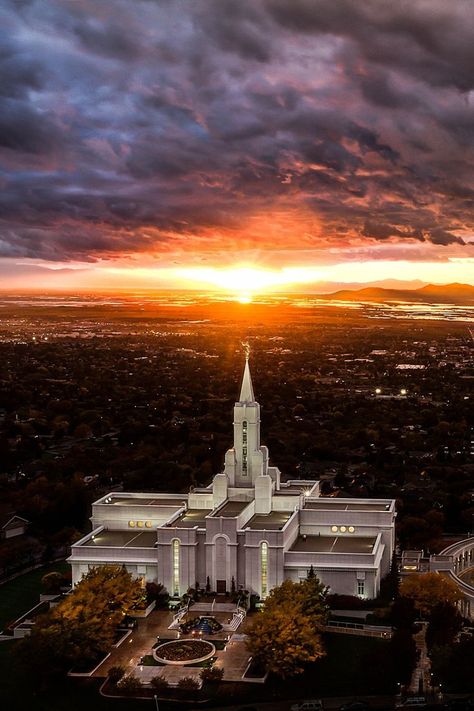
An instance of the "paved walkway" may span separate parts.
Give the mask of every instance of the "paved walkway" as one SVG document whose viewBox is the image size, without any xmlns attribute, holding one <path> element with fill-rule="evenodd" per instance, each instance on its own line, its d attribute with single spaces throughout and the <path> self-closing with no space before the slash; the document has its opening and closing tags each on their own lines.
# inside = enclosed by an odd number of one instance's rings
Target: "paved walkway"
<svg viewBox="0 0 474 711">
<path fill-rule="evenodd" d="M 417 650 L 419 654 L 418 662 L 411 679 L 409 687 L 409 694 L 415 694 L 424 693 L 429 690 L 430 678 L 430 671 L 431 667 L 426 644 L 426 631 L 428 623 L 424 622 L 423 621 L 421 630 L 414 637 Z"/>
<path fill-rule="evenodd" d="M 159 676 L 167 680 L 171 686 L 176 686 L 181 678 L 186 677 L 194 678 L 201 686 L 202 684 L 200 677 L 201 669 L 194 667 L 170 666 L 140 666 L 136 669 L 135 674 L 143 684 L 148 684 L 153 677 Z"/>
<path fill-rule="evenodd" d="M 165 611 L 153 611 L 147 618 L 138 621 L 138 626 L 126 640 L 117 648 L 112 650 L 110 657 L 97 669 L 93 676 L 98 677 L 106 677 L 110 668 L 114 666 L 123 666 L 126 670 L 126 674 L 133 674 L 147 682 L 154 676 L 161 675 L 165 676 L 170 683 L 176 683 L 182 676 L 191 676 L 199 678 L 200 668 L 163 666 L 146 666 L 140 664 L 142 658 L 152 653 L 152 649 L 158 637 L 162 639 L 178 639 L 178 631 L 167 629 L 173 620 L 173 613 Z M 216 651 L 216 666 L 224 668 L 224 681 L 241 681 L 244 672 L 248 664 L 250 655 L 245 644 L 245 629 L 248 623 L 247 617 L 236 634 L 232 636 L 225 649 Z M 214 635 L 211 639 L 224 640 L 227 634 L 223 632 Z M 215 616 L 219 618 L 223 612 Z"/>
<path fill-rule="evenodd" d="M 224 667 L 224 681 L 241 681 L 244 673 L 250 660 L 250 654 L 246 646 L 244 635 L 237 635 L 237 639 L 231 638 L 227 645 L 225 650 L 218 652 L 215 667 Z"/>
<path fill-rule="evenodd" d="M 135 673 L 142 657 L 151 653 L 151 649 L 156 642 L 158 636 L 161 638 L 177 638 L 177 633 L 168 629 L 173 617 L 172 612 L 162 611 L 153 611 L 148 618 L 138 621 L 138 626 L 126 640 L 116 649 L 112 650 L 110 657 L 102 664 L 94 674 L 97 677 L 106 677 L 110 668 L 117 665 L 122 666 L 127 670 L 127 674 Z"/>
</svg>

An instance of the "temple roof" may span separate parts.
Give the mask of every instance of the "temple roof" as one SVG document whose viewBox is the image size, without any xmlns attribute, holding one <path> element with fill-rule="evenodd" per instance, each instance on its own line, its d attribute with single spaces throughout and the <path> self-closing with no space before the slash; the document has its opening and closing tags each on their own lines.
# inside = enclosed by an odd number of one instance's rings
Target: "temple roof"
<svg viewBox="0 0 474 711">
<path fill-rule="evenodd" d="M 240 395 L 239 402 L 255 402 L 255 399 L 250 371 L 248 358 L 246 358 L 245 367 L 242 382 Z"/>
</svg>

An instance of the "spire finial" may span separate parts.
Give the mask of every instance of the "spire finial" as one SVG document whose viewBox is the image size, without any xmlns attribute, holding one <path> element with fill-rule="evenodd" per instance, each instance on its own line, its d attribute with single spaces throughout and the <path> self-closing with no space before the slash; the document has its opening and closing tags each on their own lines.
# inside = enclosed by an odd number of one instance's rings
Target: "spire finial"
<svg viewBox="0 0 474 711">
<path fill-rule="evenodd" d="M 255 402 L 252 382 L 251 377 L 249 364 L 250 346 L 248 342 L 244 342 L 246 343 L 242 343 L 245 353 L 245 365 L 240 395 L 239 402 Z"/>
</svg>

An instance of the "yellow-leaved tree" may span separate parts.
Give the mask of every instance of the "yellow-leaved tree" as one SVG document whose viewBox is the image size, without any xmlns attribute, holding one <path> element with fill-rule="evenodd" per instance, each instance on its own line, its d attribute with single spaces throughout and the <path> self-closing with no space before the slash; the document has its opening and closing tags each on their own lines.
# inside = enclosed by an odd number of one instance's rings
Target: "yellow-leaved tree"
<svg viewBox="0 0 474 711">
<path fill-rule="evenodd" d="M 302 673 L 306 664 L 313 662 L 325 654 L 321 633 L 327 619 L 328 611 L 325 599 L 326 590 L 315 576 L 311 575 L 305 580 L 297 583 L 287 580 L 272 590 L 266 599 L 264 607 L 247 633 L 247 645 L 255 660 L 262 664 L 267 670 L 285 678 Z"/>
<path fill-rule="evenodd" d="M 143 599 L 144 593 L 141 582 L 136 579 L 121 566 L 108 565 L 95 567 L 89 571 L 70 594 L 60 601 L 58 605 L 45 614 L 38 618 L 30 636 L 20 641 L 17 647 L 17 657 L 34 681 L 43 686 L 75 665 L 90 667 L 108 650 L 113 642 L 117 625 L 131 608 Z"/>
<path fill-rule="evenodd" d="M 424 616 L 429 616 L 436 607 L 442 603 L 446 604 L 455 605 L 460 600 L 462 596 L 457 586 L 451 579 L 444 575 L 434 572 L 408 575 L 401 581 L 399 592 L 401 597 L 408 598 L 412 600 L 417 610 Z"/>
</svg>

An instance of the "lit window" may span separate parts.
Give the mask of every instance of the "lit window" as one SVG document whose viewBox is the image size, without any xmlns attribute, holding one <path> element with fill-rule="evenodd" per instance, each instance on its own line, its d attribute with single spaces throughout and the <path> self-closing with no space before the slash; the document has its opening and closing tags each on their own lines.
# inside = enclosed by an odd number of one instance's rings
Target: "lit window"
<svg viewBox="0 0 474 711">
<path fill-rule="evenodd" d="M 357 583 L 357 595 L 360 596 L 364 596 L 365 592 L 365 581 L 363 580 L 358 580 Z"/>
<path fill-rule="evenodd" d="M 137 521 L 137 527 L 142 528 L 143 528 L 144 524 L 144 522 L 142 521 Z"/>
<path fill-rule="evenodd" d="M 146 520 L 145 525 L 147 528 L 151 528 L 152 527 L 152 523 L 151 521 L 147 521 Z"/>
<path fill-rule="evenodd" d="M 245 476 L 247 472 L 247 421 L 243 421 L 242 426 L 242 440 L 243 444 L 242 455 L 242 471 Z"/>
<path fill-rule="evenodd" d="M 268 593 L 268 545 L 265 541 L 261 545 L 261 595 L 262 599 L 265 599 Z"/>
<path fill-rule="evenodd" d="M 173 562 L 173 595 L 179 596 L 180 580 L 180 544 L 178 540 L 174 540 L 172 548 Z"/>
<path fill-rule="evenodd" d="M 354 533 L 355 531 L 355 530 L 354 526 L 349 526 L 348 529 L 349 533 Z"/>
<path fill-rule="evenodd" d="M 347 529 L 346 530 L 346 526 L 341 526 L 340 529 L 341 532 L 344 533 L 345 533 Z"/>
<path fill-rule="evenodd" d="M 334 534 L 335 533 L 338 531 L 338 527 L 335 525 L 334 524 L 331 528 L 331 530 Z"/>
<path fill-rule="evenodd" d="M 135 521 L 131 520 L 128 523 L 129 527 L 134 528 L 135 526 Z"/>
</svg>

